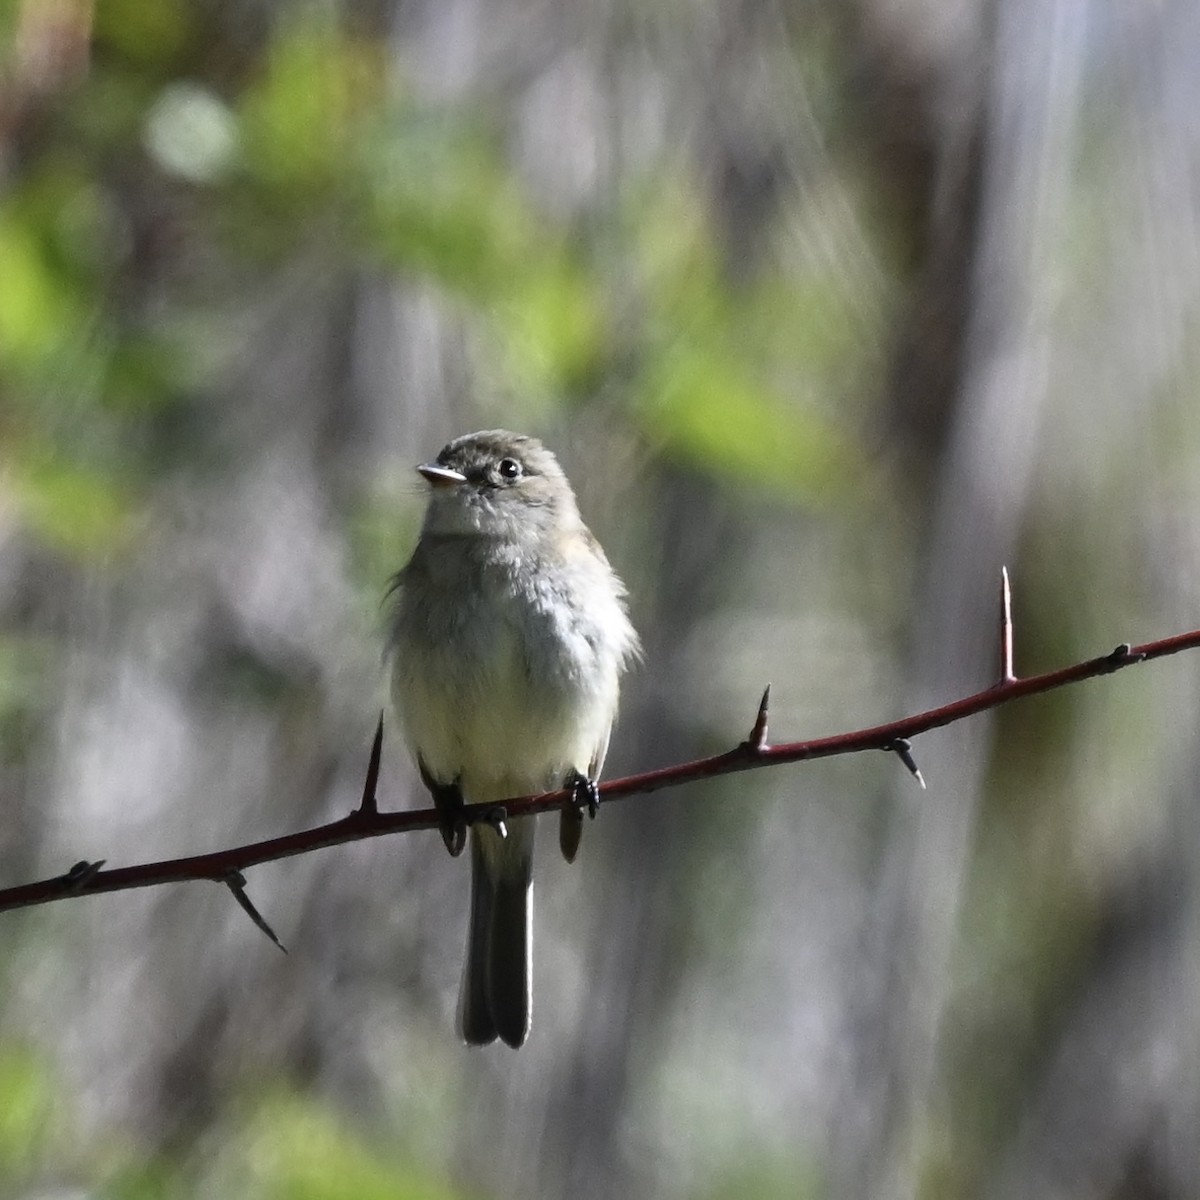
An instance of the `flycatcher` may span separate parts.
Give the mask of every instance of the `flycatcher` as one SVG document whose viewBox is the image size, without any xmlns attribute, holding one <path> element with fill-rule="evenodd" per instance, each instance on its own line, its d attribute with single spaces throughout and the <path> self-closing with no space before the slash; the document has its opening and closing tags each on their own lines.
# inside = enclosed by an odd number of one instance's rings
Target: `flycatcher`
<svg viewBox="0 0 1200 1200">
<path fill-rule="evenodd" d="M 579 847 L 584 803 L 595 812 L 596 790 L 617 708 L 620 675 L 641 650 L 626 611 L 624 587 L 579 515 L 574 494 L 554 455 L 532 437 L 499 430 L 467 434 L 444 447 L 435 461 L 416 468 L 431 486 L 420 539 L 409 563 L 396 575 L 389 630 L 393 698 L 406 738 L 441 817 L 443 839 L 453 855 L 464 849 L 465 827 L 459 812 L 465 802 L 489 802 L 569 787 L 577 799 L 560 817 L 560 848 L 570 862 Z M 531 1025 L 532 867 L 535 817 L 474 823 L 471 828 L 471 901 L 466 958 L 458 1004 L 458 1025 L 466 1043 L 487 1045 L 497 1037 L 515 1049 L 524 1043 Z"/>
</svg>

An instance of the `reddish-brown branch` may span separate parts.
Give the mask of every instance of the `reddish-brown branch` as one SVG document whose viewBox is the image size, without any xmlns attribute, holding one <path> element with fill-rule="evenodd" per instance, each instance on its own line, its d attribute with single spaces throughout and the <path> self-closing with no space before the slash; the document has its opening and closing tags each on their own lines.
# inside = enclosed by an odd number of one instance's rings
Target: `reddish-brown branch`
<svg viewBox="0 0 1200 1200">
<path fill-rule="evenodd" d="M 1109 654 L 1037 676 L 1007 679 L 981 692 L 887 724 L 808 741 L 771 745 L 766 742 L 767 699 L 765 695 L 749 739 L 723 754 L 616 779 L 600 785 L 601 796 L 609 801 L 656 791 L 703 779 L 769 766 L 878 749 L 898 752 L 909 738 L 1009 702 L 1114 672 L 1136 663 L 1200 647 L 1200 629 L 1136 647 L 1123 644 Z M 0 890 L 0 911 L 80 896 L 199 879 L 226 883 L 251 866 L 365 838 L 438 827 L 438 815 L 433 808 L 396 812 L 377 812 L 374 801 L 374 776 L 377 771 L 379 730 L 361 806 L 343 818 L 316 828 L 209 854 L 105 870 L 97 863 L 78 863 L 62 876 Z M 558 809 L 572 798 L 568 790 L 538 796 L 515 798 L 501 806 L 509 818 Z M 496 816 L 497 804 L 467 805 L 462 813 L 467 821 Z"/>
</svg>

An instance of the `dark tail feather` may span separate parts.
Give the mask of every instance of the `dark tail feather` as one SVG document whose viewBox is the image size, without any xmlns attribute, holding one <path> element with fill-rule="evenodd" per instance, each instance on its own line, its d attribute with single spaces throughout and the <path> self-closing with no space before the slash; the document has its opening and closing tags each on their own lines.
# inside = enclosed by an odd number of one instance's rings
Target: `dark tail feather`
<svg viewBox="0 0 1200 1200">
<path fill-rule="evenodd" d="M 508 822 L 508 836 L 503 842 L 492 829 L 478 828 L 471 831 L 472 883 L 467 951 L 460 991 L 458 1018 L 461 1035 L 468 1044 L 486 1045 L 498 1037 L 515 1049 L 525 1042 L 531 1026 L 532 879 L 533 819 Z"/>
<path fill-rule="evenodd" d="M 482 846 L 477 834 L 471 833 L 471 871 L 470 912 L 466 955 L 460 989 L 458 1012 L 458 1022 L 461 1035 L 469 1045 L 487 1045 L 496 1039 L 497 1031 L 488 1000 L 487 987 L 491 917 L 493 909 L 493 886 L 488 874 Z"/>
<path fill-rule="evenodd" d="M 493 905 L 489 965 L 488 990 L 495 1030 L 506 1044 L 514 1048 L 520 1047 L 527 1038 L 531 1023 L 531 920 L 532 880 L 528 870 L 498 878 L 492 898 Z"/>
</svg>

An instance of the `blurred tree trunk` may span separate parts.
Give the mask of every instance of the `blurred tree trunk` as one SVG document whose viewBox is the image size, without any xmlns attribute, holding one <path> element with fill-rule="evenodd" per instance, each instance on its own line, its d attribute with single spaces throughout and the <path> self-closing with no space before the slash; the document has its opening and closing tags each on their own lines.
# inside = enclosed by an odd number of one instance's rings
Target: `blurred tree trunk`
<svg viewBox="0 0 1200 1200">
<path fill-rule="evenodd" d="M 1085 5 L 1001 5 L 978 51 L 937 61 L 913 54 L 903 41 L 866 37 L 886 130 L 905 129 L 907 153 L 878 155 L 888 195 L 901 195 L 899 210 L 913 225 L 914 282 L 890 381 L 890 411 L 905 434 L 899 445 L 920 457 L 929 513 L 915 595 L 908 709 L 915 711 L 985 686 L 997 677 L 999 567 L 1013 560 L 1026 515 L 1045 394 L 1045 344 L 1041 324 L 1047 305 L 1034 266 L 1058 232 L 1078 101 Z M 832 1162 L 839 1196 L 899 1199 L 921 1193 L 923 1162 L 919 1150 L 939 1069 L 939 1029 L 953 977 L 950 962 L 988 757 L 986 719 L 921 738 L 917 758 L 939 764 L 931 783 L 936 802 L 916 802 L 902 779 L 890 799 L 862 959 L 850 997 L 853 1062 L 834 1123 Z M 945 117 L 956 101 L 966 112 L 954 122 Z M 969 64 L 978 90 L 963 86 Z"/>
</svg>

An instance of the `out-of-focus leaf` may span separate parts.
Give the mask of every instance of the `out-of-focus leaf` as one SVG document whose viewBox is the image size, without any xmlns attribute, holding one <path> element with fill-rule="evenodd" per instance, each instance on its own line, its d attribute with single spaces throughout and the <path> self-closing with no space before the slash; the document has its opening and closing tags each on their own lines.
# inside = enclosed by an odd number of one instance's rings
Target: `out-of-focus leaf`
<svg viewBox="0 0 1200 1200">
<path fill-rule="evenodd" d="M 512 180 L 484 139 L 462 121 L 415 116 L 401 108 L 376 127 L 362 154 L 362 169 L 369 186 L 366 232 L 371 242 L 400 270 L 422 271 L 476 299 L 491 298 L 526 274 L 527 255 L 536 244 L 533 218 Z"/>
<path fill-rule="evenodd" d="M 23 405 L 33 421 L 45 426 L 83 393 L 91 394 L 104 368 L 98 297 L 102 275 L 110 257 L 103 200 L 97 188 L 68 166 L 57 166 L 28 181 L 0 207 L 0 373 L 5 383 L 5 399 L 12 412 Z M 88 245 L 87 254 L 78 253 L 80 241 Z"/>
<path fill-rule="evenodd" d="M 53 1136 L 54 1092 L 46 1065 L 19 1047 L 7 1046 L 0 1053 L 0 1179 L 28 1169 L 40 1156 Z"/>
<path fill-rule="evenodd" d="M 813 503 L 836 501 L 852 489 L 855 455 L 845 436 L 813 410 L 776 394 L 755 380 L 746 365 L 703 346 L 685 344 L 663 358 L 643 382 L 641 415 L 652 435 L 708 470 L 733 476 L 746 484 L 776 489 Z"/>
<path fill-rule="evenodd" d="M 125 57 L 151 72 L 163 72 L 193 36 L 193 21 L 189 6 L 182 0 L 157 0 L 149 5 L 140 0 L 105 0 L 95 6 L 94 35 L 98 43 L 115 48 Z"/>
<path fill-rule="evenodd" d="M 94 469 L 70 461 L 41 459 L 36 455 L 9 458 L 3 476 L 22 516 L 36 534 L 69 553 L 84 555 L 111 551 L 121 542 L 128 529 L 129 501 L 118 484 L 110 477 Z"/>
<path fill-rule="evenodd" d="M 452 1200 L 457 1195 L 443 1182 L 402 1161 L 389 1159 L 368 1147 L 331 1116 L 296 1099 L 282 1097 L 261 1106 L 244 1133 L 243 1160 L 238 1163 L 242 1197 L 266 1200 Z"/>
<path fill-rule="evenodd" d="M 380 46 L 336 37 L 302 26 L 277 38 L 272 45 L 263 75 L 245 95 L 240 113 L 244 166 L 250 178 L 268 189 L 278 203 L 298 207 L 311 204 L 314 198 L 354 183 L 354 172 L 348 171 L 357 141 L 362 137 L 362 117 L 378 101 L 383 61 Z"/>
<path fill-rule="evenodd" d="M 43 248 L 34 230 L 10 209 L 0 211 L 0 323 L 0 361 L 9 360 L 25 365 L 43 360 L 58 345 L 65 325 L 72 323 L 74 308 L 71 297 L 46 260 Z"/>
<path fill-rule="evenodd" d="M 693 189 L 677 181 L 664 186 L 632 214 L 642 296 L 645 302 L 643 368 L 634 393 L 639 412 L 654 437 L 704 468 L 815 503 L 843 500 L 853 493 L 863 463 L 848 431 L 836 422 L 836 398 L 846 387 L 859 349 L 845 319 L 846 303 L 835 284 L 782 278 L 763 271 L 751 284 L 731 285 L 722 266 L 714 233 Z"/>
<path fill-rule="evenodd" d="M 502 354 L 514 383 L 521 389 L 559 398 L 581 392 L 595 384 L 605 362 L 605 315 L 603 302 L 594 281 L 564 252 L 548 252 L 539 258 L 531 253 L 528 275 L 514 279 L 511 291 L 496 305 L 493 314 Z"/>
<path fill-rule="evenodd" d="M 363 498 L 350 514 L 347 526 L 347 536 L 354 567 L 353 578 L 362 583 L 365 614 L 369 620 L 377 620 L 385 582 L 406 560 L 411 553 L 419 532 L 423 498 L 418 488 L 413 485 L 417 473 L 410 468 L 400 468 L 411 474 L 412 479 L 397 479 L 371 496 Z"/>
<path fill-rule="evenodd" d="M 806 1200 L 824 1195 L 826 1191 L 817 1173 L 809 1163 L 768 1160 L 745 1163 L 744 1169 L 727 1173 L 699 1195 L 704 1200 Z"/>
<path fill-rule="evenodd" d="M 173 354 L 173 347 L 163 338 L 140 338 L 127 334 L 114 345 L 108 360 L 101 401 L 105 409 L 119 418 L 142 418 L 169 407 L 178 400 L 177 389 L 181 375 L 185 377 L 189 366 L 185 348 Z"/>
<path fill-rule="evenodd" d="M 104 1200 L 173 1200 L 177 1197 L 181 1200 L 196 1196 L 191 1181 L 184 1178 L 182 1171 L 165 1162 L 154 1160 L 148 1162 L 130 1159 L 104 1172 L 103 1184 L 93 1193 Z"/>
</svg>

